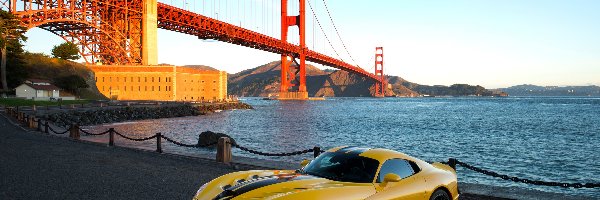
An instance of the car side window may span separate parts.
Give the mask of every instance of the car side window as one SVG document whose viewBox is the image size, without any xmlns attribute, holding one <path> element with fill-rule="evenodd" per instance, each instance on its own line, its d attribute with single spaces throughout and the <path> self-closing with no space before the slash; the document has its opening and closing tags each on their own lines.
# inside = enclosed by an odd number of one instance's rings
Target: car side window
<svg viewBox="0 0 600 200">
<path fill-rule="evenodd" d="M 379 174 L 377 178 L 377 182 L 380 183 L 384 180 L 384 176 L 389 173 L 393 173 L 398 175 L 403 179 L 412 175 L 416 173 L 413 167 L 409 161 L 401 159 L 392 159 L 385 161 L 380 170 Z"/>
</svg>

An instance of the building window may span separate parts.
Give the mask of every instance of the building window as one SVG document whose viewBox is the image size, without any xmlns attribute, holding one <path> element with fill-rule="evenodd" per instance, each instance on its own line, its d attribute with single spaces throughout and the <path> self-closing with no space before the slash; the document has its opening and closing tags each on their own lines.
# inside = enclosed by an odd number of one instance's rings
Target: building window
<svg viewBox="0 0 600 200">
<path fill-rule="evenodd" d="M 147 82 L 147 77 L 145 77 L 145 82 Z"/>
<path fill-rule="evenodd" d="M 160 86 L 158 86 L 158 91 L 161 91 Z"/>
<path fill-rule="evenodd" d="M 158 82 L 161 82 L 161 77 L 158 77 Z"/>
<path fill-rule="evenodd" d="M 109 82 L 112 82 L 112 77 L 109 77 Z"/>
<path fill-rule="evenodd" d="M 124 86 L 124 91 L 127 91 L 126 86 Z"/>
<path fill-rule="evenodd" d="M 213 80 L 213 83 L 216 83 L 216 80 Z"/>
<path fill-rule="evenodd" d="M 130 91 L 133 91 L 133 86 L 130 86 Z"/>
<path fill-rule="evenodd" d="M 119 77 L 116 77 L 116 82 L 119 82 Z"/>
<path fill-rule="evenodd" d="M 138 82 L 141 82 L 141 78 L 139 76 L 138 78 Z"/>
<path fill-rule="evenodd" d="M 95 76 L 95 82 L 99 81 L 98 80 L 97 76 L 96 78 Z"/>
<path fill-rule="evenodd" d="M 204 83 L 206 81 L 201 81 L 201 83 Z"/>
<path fill-rule="evenodd" d="M 127 78 L 125 76 L 124 78 L 124 82 L 127 82 Z"/>
<path fill-rule="evenodd" d="M 154 82 L 154 77 L 151 77 L 151 81 Z"/>
<path fill-rule="evenodd" d="M 105 91 L 105 87 L 103 85 L 102 87 L 102 91 Z"/>
<path fill-rule="evenodd" d="M 141 86 L 138 86 L 138 91 L 141 91 Z"/>
<path fill-rule="evenodd" d="M 145 91 L 147 91 L 147 86 L 145 86 Z"/>
<path fill-rule="evenodd" d="M 130 77 L 130 82 L 133 82 L 133 77 Z"/>
<path fill-rule="evenodd" d="M 102 77 L 102 82 L 105 82 L 105 77 Z"/>
<path fill-rule="evenodd" d="M 152 91 L 154 91 L 154 86 L 152 86 Z"/>
</svg>

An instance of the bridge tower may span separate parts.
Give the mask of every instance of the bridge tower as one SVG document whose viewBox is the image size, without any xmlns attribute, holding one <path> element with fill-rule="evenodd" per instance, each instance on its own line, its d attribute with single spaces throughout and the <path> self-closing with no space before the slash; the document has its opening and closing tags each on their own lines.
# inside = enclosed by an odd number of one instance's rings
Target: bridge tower
<svg viewBox="0 0 600 200">
<path fill-rule="evenodd" d="M 288 35 L 288 28 L 291 26 L 298 26 L 300 42 L 299 47 L 296 52 L 289 54 L 281 54 L 281 84 L 279 96 L 279 100 L 303 100 L 308 99 L 308 94 L 306 86 L 306 68 L 305 63 L 307 50 L 305 36 L 305 0 L 299 0 L 299 15 L 295 16 L 288 16 L 288 0 L 281 0 L 281 40 L 287 43 Z M 290 66 L 291 62 L 297 63 L 294 69 Z M 298 58 L 300 63 L 296 62 L 296 58 Z M 292 61 L 289 60 L 291 57 Z"/>
<path fill-rule="evenodd" d="M 385 97 L 385 86 L 387 85 L 385 82 L 385 78 L 383 72 L 383 47 L 376 47 L 375 58 L 375 75 L 381 78 L 381 82 L 376 82 L 375 87 L 375 97 Z"/>
</svg>

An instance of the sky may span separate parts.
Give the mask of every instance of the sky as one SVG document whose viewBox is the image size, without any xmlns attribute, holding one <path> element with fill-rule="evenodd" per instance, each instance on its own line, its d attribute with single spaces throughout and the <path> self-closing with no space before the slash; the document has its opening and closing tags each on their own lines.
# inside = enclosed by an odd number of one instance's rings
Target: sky
<svg viewBox="0 0 600 200">
<path fill-rule="evenodd" d="M 459 83 L 483 86 L 487 88 L 498 88 L 521 84 L 552 85 L 600 85 L 600 1 L 594 0 L 416 0 L 325 0 L 331 17 L 327 14 L 323 0 L 307 0 L 307 44 L 309 48 L 360 66 L 366 70 L 373 71 L 375 47 L 380 46 L 384 47 L 384 73 L 401 77 L 412 82 L 429 85 L 448 85 Z M 195 37 L 164 30 L 158 30 L 159 62 L 177 65 L 206 65 L 234 73 L 280 59 L 279 55 L 216 41 L 199 40 Z M 275 37 L 280 38 L 279 0 L 159 0 L 159 1 L 215 18 Z M 35 28 L 27 32 L 26 51 L 49 53 L 53 46 L 63 42 L 61 38 L 41 29 Z M 290 43 L 297 43 L 298 39 L 293 33 L 298 29 L 293 26 L 290 30 Z M 297 3 L 290 1 L 290 12 L 297 10 Z M 318 24 L 312 14 L 317 16 Z M 334 29 L 331 20 L 336 24 Z"/>
</svg>

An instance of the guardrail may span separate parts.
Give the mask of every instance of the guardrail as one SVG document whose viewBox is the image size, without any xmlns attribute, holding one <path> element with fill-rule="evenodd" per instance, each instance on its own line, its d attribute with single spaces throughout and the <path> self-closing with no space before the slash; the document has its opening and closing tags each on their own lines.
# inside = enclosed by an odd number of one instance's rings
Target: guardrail
<svg viewBox="0 0 600 200">
<path fill-rule="evenodd" d="M 315 158 L 324 152 L 321 148 L 316 146 L 310 149 L 303 150 L 286 153 L 271 153 L 250 149 L 233 142 L 229 137 L 220 137 L 217 142 L 201 145 L 199 140 L 197 144 L 186 144 L 165 136 L 160 132 L 148 137 L 142 138 L 135 138 L 119 132 L 112 128 L 100 133 L 92 133 L 80 128 L 78 124 L 75 123 L 67 127 L 63 127 L 65 131 L 60 131 L 53 129 L 48 120 L 36 119 L 34 115 L 29 115 L 9 107 L 5 107 L 5 112 L 10 116 L 14 117 L 22 124 L 32 129 L 48 134 L 53 134 L 62 135 L 68 133 L 71 139 L 79 140 L 81 133 L 92 136 L 109 135 L 108 146 L 115 146 L 115 135 L 128 140 L 135 141 L 141 141 L 156 140 L 156 152 L 163 153 L 162 146 L 162 139 L 181 147 L 196 148 L 211 147 L 215 145 L 217 152 L 215 157 L 215 161 L 228 164 L 232 162 L 232 156 L 231 149 L 236 148 L 253 154 L 272 157 L 275 156 L 290 156 L 306 154 L 312 152 Z M 450 158 L 449 160 L 440 162 L 448 165 L 454 169 L 458 166 L 464 167 L 466 169 L 489 176 L 515 182 L 533 185 L 548 186 L 554 186 L 566 188 L 600 188 L 600 183 L 571 183 L 547 181 L 526 179 L 499 173 L 477 167 L 454 158 Z"/>
</svg>

